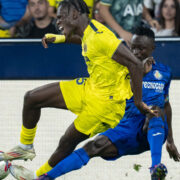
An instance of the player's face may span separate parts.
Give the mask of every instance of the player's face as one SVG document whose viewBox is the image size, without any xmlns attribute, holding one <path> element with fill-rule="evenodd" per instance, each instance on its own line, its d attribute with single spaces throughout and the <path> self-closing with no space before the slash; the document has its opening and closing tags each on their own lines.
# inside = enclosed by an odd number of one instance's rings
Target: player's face
<svg viewBox="0 0 180 180">
<path fill-rule="evenodd" d="M 47 0 L 29 0 L 29 5 L 28 3 L 29 10 L 32 16 L 36 19 L 42 19 L 48 15 L 48 4 Z"/>
<path fill-rule="evenodd" d="M 132 52 L 136 57 L 142 61 L 148 57 L 151 56 L 152 52 L 154 49 L 154 45 L 153 41 L 149 38 L 145 36 L 133 35 L 131 42 L 131 50 Z"/>
<path fill-rule="evenodd" d="M 67 38 L 71 36 L 74 32 L 76 27 L 76 19 L 78 18 L 74 18 L 74 9 L 72 8 L 69 9 L 69 12 L 67 7 L 59 6 L 57 13 L 57 24 L 58 28 L 61 32 L 62 35 L 63 33 L 66 37 Z"/>
</svg>

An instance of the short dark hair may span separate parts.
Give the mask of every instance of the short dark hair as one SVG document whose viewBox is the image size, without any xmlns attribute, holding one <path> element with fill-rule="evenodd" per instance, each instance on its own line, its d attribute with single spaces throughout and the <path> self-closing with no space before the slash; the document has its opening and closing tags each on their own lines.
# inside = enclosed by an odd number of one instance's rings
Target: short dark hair
<svg viewBox="0 0 180 180">
<path fill-rule="evenodd" d="M 147 37 L 152 39 L 155 40 L 155 35 L 153 31 L 148 27 L 143 26 L 139 26 L 135 29 L 134 34 L 142 36 L 147 36 Z"/>
<path fill-rule="evenodd" d="M 59 5 L 60 6 L 67 7 L 69 12 L 70 7 L 73 6 L 76 10 L 82 14 L 86 13 L 84 14 L 89 14 L 90 12 L 88 7 L 86 3 L 82 0 L 64 0 L 60 2 Z"/>
</svg>

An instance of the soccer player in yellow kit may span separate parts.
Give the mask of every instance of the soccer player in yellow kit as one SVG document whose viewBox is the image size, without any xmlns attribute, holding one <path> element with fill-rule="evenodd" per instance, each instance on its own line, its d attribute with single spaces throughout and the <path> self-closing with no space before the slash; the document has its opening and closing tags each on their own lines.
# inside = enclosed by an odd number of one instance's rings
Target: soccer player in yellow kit
<svg viewBox="0 0 180 180">
<path fill-rule="evenodd" d="M 78 143 L 98 133 L 103 132 L 109 128 L 115 127 L 123 116 L 125 111 L 126 102 L 132 95 L 130 84 L 130 76 L 132 83 L 135 103 L 141 112 L 156 114 L 146 104 L 142 102 L 142 88 L 143 66 L 141 62 L 130 52 L 112 32 L 103 25 L 94 20 L 90 21 L 88 17 L 89 9 L 83 0 L 65 0 L 60 3 L 57 14 L 58 19 L 57 24 L 63 35 L 59 35 L 47 34 L 43 39 L 43 44 L 46 49 L 48 42 L 60 43 L 65 42 L 82 43 L 82 54 L 86 62 L 89 74 L 89 78 L 85 79 L 82 78 L 71 81 L 63 81 L 46 85 L 33 90 L 26 93 L 24 100 L 23 115 L 23 124 L 20 137 L 20 144 L 9 151 L 4 153 L 0 156 L 0 160 L 29 159 L 33 159 L 35 156 L 33 145 L 37 124 L 40 118 L 41 108 L 48 107 L 62 108 L 70 110 L 78 115 L 74 122 L 72 123 L 61 138 L 58 147 L 47 162 L 37 170 L 35 175 L 26 169 L 18 166 L 12 166 L 11 171 L 16 179 L 33 179 L 49 171 L 60 161 L 69 155 L 75 148 Z"/>
</svg>

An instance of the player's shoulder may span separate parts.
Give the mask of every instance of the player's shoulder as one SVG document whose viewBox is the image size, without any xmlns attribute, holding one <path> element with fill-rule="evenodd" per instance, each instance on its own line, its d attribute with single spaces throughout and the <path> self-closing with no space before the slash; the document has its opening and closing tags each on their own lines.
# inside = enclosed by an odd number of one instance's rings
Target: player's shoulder
<svg viewBox="0 0 180 180">
<path fill-rule="evenodd" d="M 162 64 L 164 63 L 158 62 L 156 60 L 155 66 L 154 64 L 153 69 L 155 69 L 163 72 L 170 73 L 171 73 L 171 69 L 168 65 Z"/>
<path fill-rule="evenodd" d="M 90 33 L 86 36 L 90 37 L 88 38 L 89 44 L 93 45 L 93 48 L 103 49 L 107 47 L 107 46 L 112 48 L 114 47 L 121 42 L 115 35 L 115 34 L 102 24 L 98 22 L 95 20 L 91 20 L 90 24 L 89 25 L 91 30 L 87 33 Z"/>
<path fill-rule="evenodd" d="M 117 40 L 117 38 L 113 32 L 104 25 L 101 23 L 93 19 L 92 19 L 90 23 L 90 25 L 92 29 L 95 33 L 98 39 L 99 36 L 100 38 L 106 36 L 111 36 L 112 38 L 116 38 Z"/>
<path fill-rule="evenodd" d="M 155 65 L 153 65 L 153 71 L 154 71 L 153 73 L 156 78 L 162 78 L 168 80 L 168 81 L 172 79 L 172 73 L 171 69 L 168 65 L 162 64 L 164 63 L 158 62 L 156 61 Z"/>
</svg>

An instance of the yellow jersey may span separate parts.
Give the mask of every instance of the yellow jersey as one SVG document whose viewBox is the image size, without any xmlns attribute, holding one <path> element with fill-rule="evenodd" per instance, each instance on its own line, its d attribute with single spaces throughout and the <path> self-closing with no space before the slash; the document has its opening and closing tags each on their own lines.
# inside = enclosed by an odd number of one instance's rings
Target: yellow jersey
<svg viewBox="0 0 180 180">
<path fill-rule="evenodd" d="M 90 12 L 89 17 L 89 18 L 93 18 L 92 17 L 93 12 L 94 0 L 84 0 L 86 3 L 88 7 Z M 56 8 L 57 10 L 59 3 L 63 0 L 47 0 L 49 1 L 49 5 Z"/>
<path fill-rule="evenodd" d="M 95 20 L 91 20 L 90 24 L 86 27 L 82 40 L 82 54 L 85 60 L 90 78 L 87 79 L 86 86 L 86 90 L 87 94 L 86 98 L 94 99 L 93 97 L 100 99 L 102 101 L 110 100 L 115 101 L 120 103 L 131 97 L 132 93 L 130 83 L 129 72 L 127 68 L 113 60 L 112 57 L 121 42 L 109 29 L 100 23 Z"/>
</svg>

